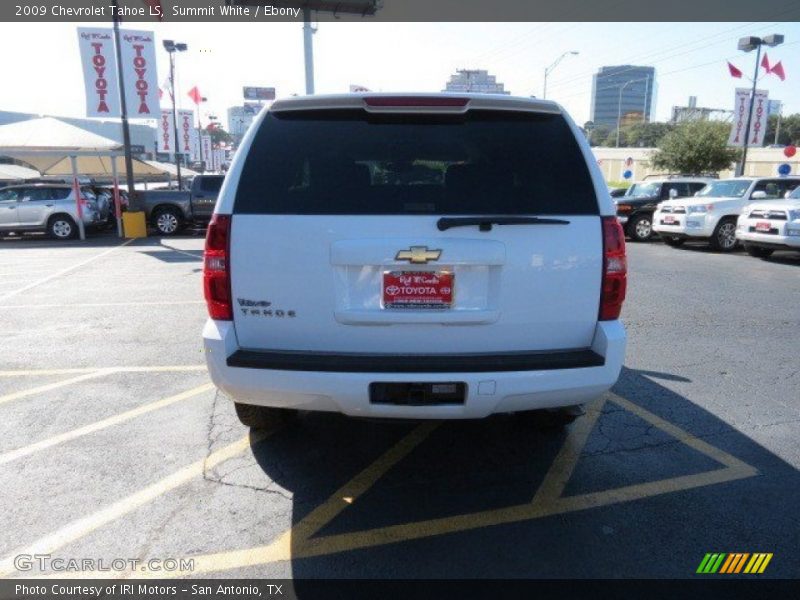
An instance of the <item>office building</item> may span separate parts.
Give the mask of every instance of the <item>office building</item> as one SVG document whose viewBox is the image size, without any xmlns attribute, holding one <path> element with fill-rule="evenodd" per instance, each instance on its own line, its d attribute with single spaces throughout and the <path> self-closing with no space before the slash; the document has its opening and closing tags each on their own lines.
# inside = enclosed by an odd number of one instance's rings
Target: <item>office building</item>
<svg viewBox="0 0 800 600">
<path fill-rule="evenodd" d="M 590 113 L 595 126 L 602 125 L 615 129 L 619 120 L 623 126 L 630 123 L 651 121 L 655 103 L 656 91 L 655 68 L 646 66 L 620 65 L 616 66 L 604 66 L 593 76 L 591 108 Z"/>
</svg>

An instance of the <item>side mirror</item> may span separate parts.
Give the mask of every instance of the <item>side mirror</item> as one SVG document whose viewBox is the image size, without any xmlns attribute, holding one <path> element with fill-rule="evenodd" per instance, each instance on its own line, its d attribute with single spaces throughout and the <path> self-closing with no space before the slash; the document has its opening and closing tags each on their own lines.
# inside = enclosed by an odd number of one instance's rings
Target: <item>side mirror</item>
<svg viewBox="0 0 800 600">
<path fill-rule="evenodd" d="M 699 190 L 693 194 L 695 197 L 699 197 L 700 196 L 700 192 Z"/>
<path fill-rule="evenodd" d="M 766 199 L 767 195 L 765 191 L 756 191 L 751 194 L 751 200 L 757 200 Z"/>
<path fill-rule="evenodd" d="M 786 199 L 789 199 L 791 196 L 792 191 L 786 191 L 784 195 L 785 200 Z"/>
<path fill-rule="evenodd" d="M 678 192 L 675 188 L 671 188 L 669 191 L 669 198 L 672 199 L 677 198 L 678 196 Z"/>
</svg>

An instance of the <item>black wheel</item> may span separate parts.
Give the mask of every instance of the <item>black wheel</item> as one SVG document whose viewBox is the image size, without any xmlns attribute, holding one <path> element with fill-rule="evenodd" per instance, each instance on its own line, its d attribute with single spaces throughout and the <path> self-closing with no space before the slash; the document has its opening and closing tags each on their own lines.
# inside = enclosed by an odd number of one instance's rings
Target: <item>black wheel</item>
<svg viewBox="0 0 800 600">
<path fill-rule="evenodd" d="M 645 242 L 651 239 L 653 235 L 652 224 L 652 219 L 650 215 L 642 214 L 633 217 L 627 224 L 627 233 L 631 240 L 637 242 Z"/>
<path fill-rule="evenodd" d="M 48 221 L 47 228 L 47 232 L 51 238 L 58 240 L 68 240 L 74 238 L 78 233 L 78 228 L 74 220 L 69 215 L 63 214 L 53 215 Z"/>
<path fill-rule="evenodd" d="M 183 225 L 182 220 L 182 216 L 177 208 L 166 207 L 158 210 L 152 217 L 152 223 L 159 234 L 167 236 L 174 235 L 180 231 Z"/>
<path fill-rule="evenodd" d="M 710 240 L 710 245 L 713 250 L 724 252 L 729 252 L 734 250 L 737 244 L 735 235 L 736 227 L 736 221 L 734 218 L 726 217 L 721 219 L 714 231 Z"/>
<path fill-rule="evenodd" d="M 661 235 L 662 239 L 668 246 L 676 248 L 682 246 L 686 240 L 683 238 L 673 237 L 666 235 Z"/>
<path fill-rule="evenodd" d="M 271 429 L 287 422 L 297 415 L 297 411 L 289 409 L 285 409 L 252 405 L 235 402 L 234 404 L 237 416 L 242 424 L 248 427 L 256 429 Z"/>
<path fill-rule="evenodd" d="M 767 258 L 773 254 L 774 250 L 767 248 L 745 244 L 745 249 L 748 254 L 753 257 L 760 258 Z"/>
</svg>

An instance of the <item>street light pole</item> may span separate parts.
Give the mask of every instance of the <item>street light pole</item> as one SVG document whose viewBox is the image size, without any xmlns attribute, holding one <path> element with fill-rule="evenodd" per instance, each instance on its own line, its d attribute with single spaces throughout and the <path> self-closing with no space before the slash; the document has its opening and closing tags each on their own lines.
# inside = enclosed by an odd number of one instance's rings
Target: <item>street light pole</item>
<svg viewBox="0 0 800 600">
<path fill-rule="evenodd" d="M 175 73 L 175 61 L 174 56 L 176 52 L 186 51 L 189 47 L 184 43 L 177 43 L 172 40 L 163 40 L 163 46 L 169 55 L 170 61 L 170 84 L 172 100 L 173 128 L 174 137 L 173 144 L 175 160 L 178 189 L 182 189 L 182 180 L 178 139 L 178 128 L 176 104 Z"/>
<path fill-rule="evenodd" d="M 749 52 L 756 48 L 757 51 L 750 99 L 743 146 L 742 159 L 736 176 L 743 176 L 747 157 L 747 152 L 750 141 L 750 130 L 752 123 L 753 112 L 754 108 L 759 66 L 760 66 L 761 45 L 766 45 L 772 47 L 779 45 L 784 42 L 784 36 L 780 34 L 771 34 L 762 38 L 751 36 L 741 38 L 738 43 L 738 49 Z"/>
<path fill-rule="evenodd" d="M 304 26 L 303 24 L 304 47 L 305 75 L 305 86 L 307 95 L 314 95 L 314 75 L 313 52 L 313 34 L 316 33 L 316 28 L 312 27 L 311 22 L 311 9 L 307 8 L 303 8 Z"/>
<path fill-rule="evenodd" d="M 558 65 L 566 56 L 571 55 L 577 55 L 580 53 L 577 51 L 566 51 L 559 56 L 552 64 L 544 69 L 543 93 L 542 97 L 546 100 L 547 88 L 547 82 L 548 76 Z"/>
</svg>

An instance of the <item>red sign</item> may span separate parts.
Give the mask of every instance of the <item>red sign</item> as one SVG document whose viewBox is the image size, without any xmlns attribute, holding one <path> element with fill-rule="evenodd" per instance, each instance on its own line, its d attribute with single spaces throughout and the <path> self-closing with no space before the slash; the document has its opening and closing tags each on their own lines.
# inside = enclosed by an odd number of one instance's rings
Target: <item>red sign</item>
<svg viewBox="0 0 800 600">
<path fill-rule="evenodd" d="M 757 222 L 755 227 L 756 231 L 758 231 L 769 232 L 771 228 L 771 224 L 768 222 Z"/>
<path fill-rule="evenodd" d="M 405 271 L 393 271 L 383 273 L 383 308 L 409 308 L 414 309 L 433 308 L 438 309 L 451 307 L 453 297 L 453 274 L 449 272 Z"/>
</svg>

